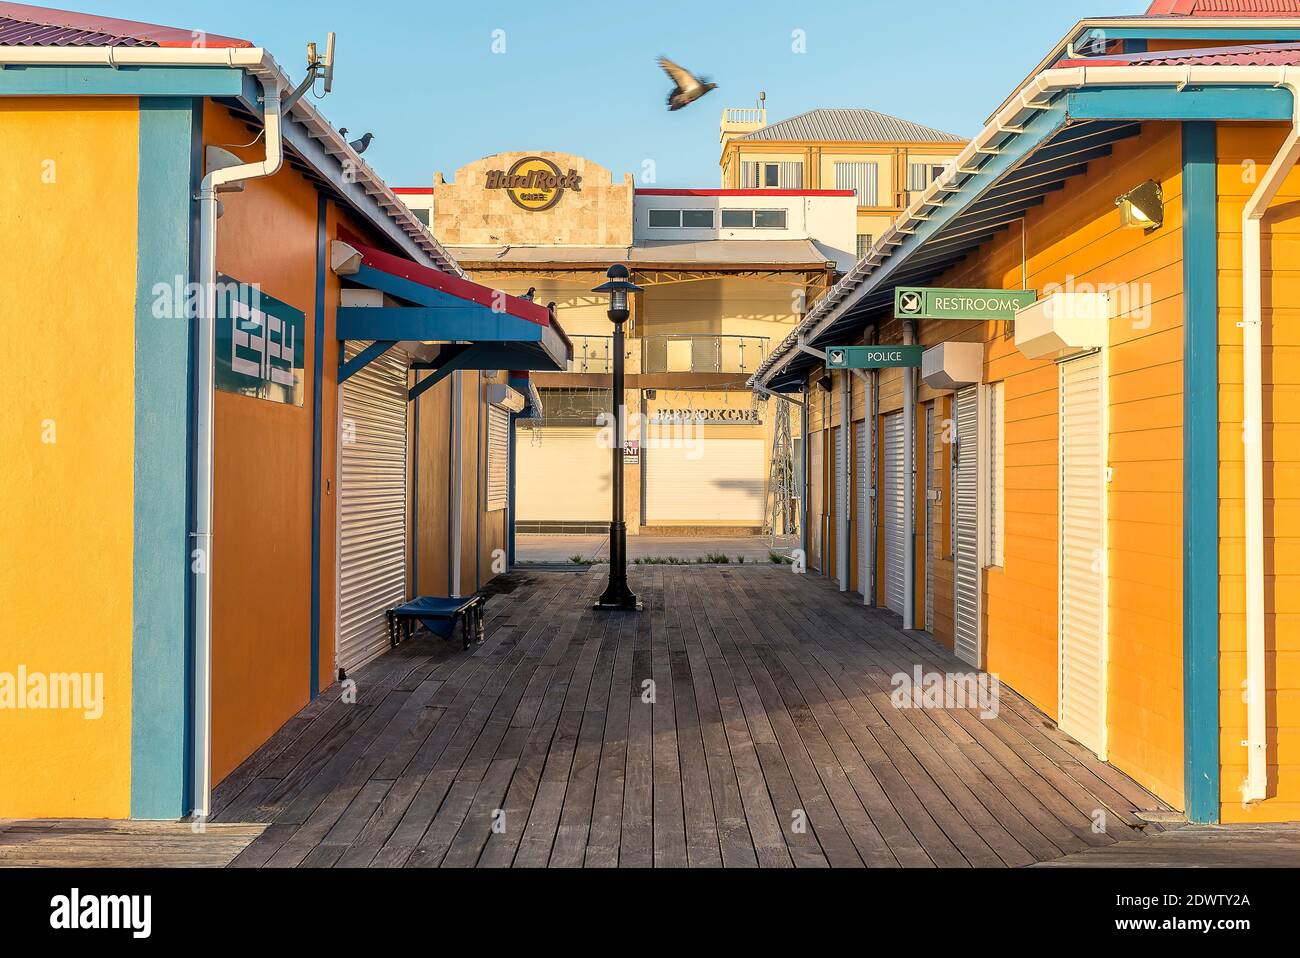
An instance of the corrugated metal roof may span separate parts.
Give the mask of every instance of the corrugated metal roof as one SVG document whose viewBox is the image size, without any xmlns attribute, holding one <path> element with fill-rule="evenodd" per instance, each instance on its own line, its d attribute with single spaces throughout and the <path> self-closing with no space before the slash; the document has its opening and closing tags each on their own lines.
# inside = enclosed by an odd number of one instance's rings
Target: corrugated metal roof
<svg viewBox="0 0 1300 958">
<path fill-rule="evenodd" d="M 10 2 L 0 2 L 0 46 L 138 46 L 161 47 L 247 48 L 254 46 L 250 41 L 197 31 Z"/>
<path fill-rule="evenodd" d="M 1287 17 L 1300 15 L 1300 0 L 1155 0 L 1146 12 L 1146 16 L 1180 16 L 1203 17 Z"/>
<path fill-rule="evenodd" d="M 0 46 L 157 46 L 153 42 L 117 36 L 101 32 L 81 30 L 44 24 L 37 24 L 8 17 L 0 17 Z"/>
<path fill-rule="evenodd" d="M 966 138 L 868 109 L 815 109 L 769 126 L 738 138 L 744 140 L 778 140 L 856 142 L 965 142 Z"/>
<path fill-rule="evenodd" d="M 1271 66 L 1300 64 L 1300 43 L 1292 42 L 1242 45 L 1225 47 L 1151 52 L 1064 60 L 1057 64 L 1059 68 L 1112 66 L 1203 65 Z"/>
</svg>

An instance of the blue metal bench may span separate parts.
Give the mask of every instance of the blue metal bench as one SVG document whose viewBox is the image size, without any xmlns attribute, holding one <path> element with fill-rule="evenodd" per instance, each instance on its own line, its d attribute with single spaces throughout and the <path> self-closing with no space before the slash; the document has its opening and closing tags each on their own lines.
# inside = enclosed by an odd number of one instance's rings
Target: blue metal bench
<svg viewBox="0 0 1300 958">
<path fill-rule="evenodd" d="M 390 644 L 394 648 L 411 636 L 414 622 L 422 624 L 432 633 L 446 639 L 451 637 L 459 621 L 464 649 L 468 649 L 472 643 L 482 643 L 484 635 L 483 610 L 488 596 L 479 593 L 470 596 L 455 598 L 424 596 L 387 611 Z"/>
</svg>

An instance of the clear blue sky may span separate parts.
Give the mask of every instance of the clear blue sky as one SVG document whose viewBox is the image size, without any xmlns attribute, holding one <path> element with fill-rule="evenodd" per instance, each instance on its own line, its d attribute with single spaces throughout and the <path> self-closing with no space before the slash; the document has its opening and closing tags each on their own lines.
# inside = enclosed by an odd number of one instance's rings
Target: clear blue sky
<svg viewBox="0 0 1300 958">
<path fill-rule="evenodd" d="M 718 120 L 723 106 L 751 106 L 764 89 L 771 122 L 817 107 L 868 107 L 962 135 L 973 135 L 988 115 L 1075 21 L 1086 17 L 1142 13 L 1148 0 L 835 0 L 742 0 L 660 0 L 653 2 L 554 0 L 332 0 L 269 2 L 265 0 L 63 0 L 71 9 L 243 37 L 267 48 L 297 80 L 302 74 L 306 41 L 339 33 L 335 89 L 320 107 L 334 125 L 376 134 L 367 158 L 391 185 L 428 185 L 436 169 L 451 177 L 460 165 L 502 150 L 562 150 L 589 157 L 615 171 L 640 173 L 644 159 L 655 160 L 658 186 L 717 186 Z M 720 87 L 684 110 L 669 114 L 663 102 L 670 83 L 654 62 L 661 53 L 716 81 Z M 791 52 L 793 30 L 805 31 L 807 53 Z M 504 31 L 506 53 L 491 52 L 495 30 Z M 902 10 L 903 16 L 877 15 L 880 9 Z"/>
</svg>

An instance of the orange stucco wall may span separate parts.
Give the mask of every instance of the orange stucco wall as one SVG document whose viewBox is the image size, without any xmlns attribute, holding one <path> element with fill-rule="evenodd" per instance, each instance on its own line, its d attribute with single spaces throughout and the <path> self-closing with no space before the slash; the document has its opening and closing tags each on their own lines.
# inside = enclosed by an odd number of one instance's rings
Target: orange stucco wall
<svg viewBox="0 0 1300 958">
<path fill-rule="evenodd" d="M 317 216 L 317 196 L 312 186 L 286 165 L 274 177 L 249 182 L 243 192 L 223 194 L 224 215 L 218 222 L 218 270 L 242 282 L 260 284 L 261 290 L 305 312 L 305 404 L 296 407 L 217 390 L 215 409 L 214 595 L 212 670 L 212 779 L 218 782 L 309 700 L 311 553 L 312 410 Z M 204 141 L 251 159 L 261 156 L 262 144 L 243 150 L 230 147 L 251 140 L 247 127 L 210 102 L 204 114 Z"/>
<path fill-rule="evenodd" d="M 1220 124 L 1218 140 L 1219 319 L 1220 523 L 1220 706 L 1221 816 L 1223 821 L 1268 821 L 1300 819 L 1300 304 L 1300 172 L 1291 172 L 1263 222 L 1263 388 L 1266 694 L 1268 799 L 1248 806 L 1242 805 L 1240 789 L 1246 776 L 1246 706 L 1242 697 L 1245 678 L 1242 401 L 1241 296 L 1241 217 L 1245 201 L 1257 184 L 1247 160 L 1261 173 L 1277 152 L 1285 132 L 1282 125 Z"/>
</svg>

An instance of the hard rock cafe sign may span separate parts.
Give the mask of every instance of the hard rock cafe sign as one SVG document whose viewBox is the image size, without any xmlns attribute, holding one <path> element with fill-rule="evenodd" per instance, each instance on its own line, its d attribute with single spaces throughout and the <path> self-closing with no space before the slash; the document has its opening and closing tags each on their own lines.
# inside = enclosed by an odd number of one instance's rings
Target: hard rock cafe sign
<svg viewBox="0 0 1300 958">
<path fill-rule="evenodd" d="M 519 159 L 507 170 L 492 170 L 487 173 L 484 185 L 484 190 L 505 190 L 512 202 L 524 210 L 535 212 L 550 209 L 558 203 L 566 190 L 581 192 L 581 177 L 573 168 L 564 174 L 555 163 L 543 157 L 530 156 Z"/>
</svg>

